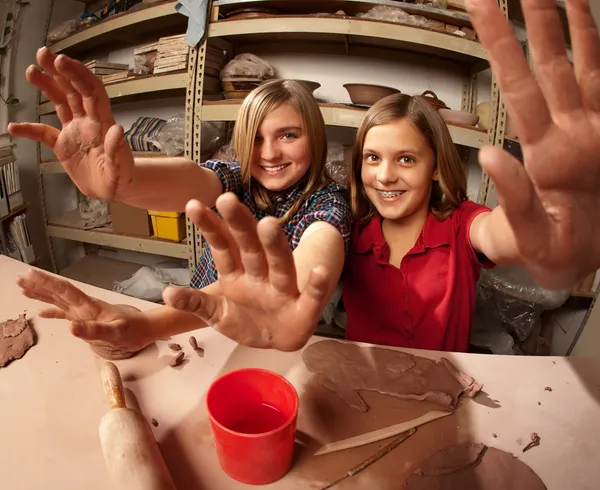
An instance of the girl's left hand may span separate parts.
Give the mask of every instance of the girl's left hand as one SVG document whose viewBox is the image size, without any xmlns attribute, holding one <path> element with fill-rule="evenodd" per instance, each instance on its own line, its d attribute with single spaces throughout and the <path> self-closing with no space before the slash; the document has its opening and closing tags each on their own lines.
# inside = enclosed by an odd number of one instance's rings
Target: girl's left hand
<svg viewBox="0 0 600 490">
<path fill-rule="evenodd" d="M 500 206 L 514 236 L 515 244 L 522 262 L 542 286 L 556 288 L 571 286 L 576 280 L 600 267 L 600 39 L 587 0 L 567 0 L 566 5 L 569 20 L 574 66 L 569 61 L 555 0 L 522 0 L 530 48 L 533 55 L 535 79 L 531 72 L 521 46 L 495 0 L 466 0 L 469 14 L 488 56 L 510 116 L 515 124 L 523 150 L 524 165 L 498 147 L 486 147 L 480 153 L 480 163 L 496 184 Z"/>
</svg>

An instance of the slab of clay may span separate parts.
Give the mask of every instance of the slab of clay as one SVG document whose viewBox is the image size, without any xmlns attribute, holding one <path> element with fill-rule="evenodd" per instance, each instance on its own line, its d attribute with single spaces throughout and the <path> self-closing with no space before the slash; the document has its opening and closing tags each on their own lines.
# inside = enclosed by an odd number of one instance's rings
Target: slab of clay
<svg viewBox="0 0 600 490">
<path fill-rule="evenodd" d="M 35 334 L 32 328 L 27 321 L 24 313 L 16 320 L 10 320 L 0 323 L 0 367 L 3 367 L 12 361 L 21 358 L 26 353 L 29 348 L 35 344 Z"/>
<path fill-rule="evenodd" d="M 446 407 L 455 407 L 459 397 L 463 393 L 470 397 L 474 396 L 483 387 L 469 376 L 459 371 L 446 358 L 439 362 L 390 349 L 377 347 L 363 347 L 353 344 L 327 340 L 310 345 L 303 353 L 303 359 L 308 370 L 318 375 L 318 380 L 321 385 L 336 393 L 350 406 L 361 411 L 367 411 L 369 408 L 359 393 L 361 391 L 373 391 L 407 399 L 432 401 Z"/>
<path fill-rule="evenodd" d="M 435 454 L 426 460 L 413 474 L 407 481 L 405 485 L 405 490 L 453 490 L 460 489 L 483 490 L 546 490 L 545 485 L 531 468 L 511 454 L 495 448 L 488 447 L 482 444 L 462 444 L 447 448 Z"/>
</svg>

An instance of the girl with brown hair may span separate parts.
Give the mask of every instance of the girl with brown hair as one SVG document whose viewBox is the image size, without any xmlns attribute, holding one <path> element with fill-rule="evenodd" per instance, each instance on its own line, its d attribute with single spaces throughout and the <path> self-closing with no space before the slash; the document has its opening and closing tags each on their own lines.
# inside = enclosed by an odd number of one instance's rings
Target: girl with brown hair
<svg viewBox="0 0 600 490">
<path fill-rule="evenodd" d="M 482 235 L 491 215 L 489 209 L 467 200 L 465 171 L 447 127 L 437 111 L 421 98 L 398 94 L 387 97 L 376 104 L 368 111 L 359 128 L 354 150 L 351 175 L 351 205 L 358 222 L 353 233 L 350 251 L 343 275 L 343 296 L 348 318 L 346 334 L 348 339 L 381 344 L 439 350 L 467 351 L 475 294 L 475 288 L 480 268 L 494 265 L 485 257 L 508 260 L 514 257 L 500 257 Z"/>
</svg>

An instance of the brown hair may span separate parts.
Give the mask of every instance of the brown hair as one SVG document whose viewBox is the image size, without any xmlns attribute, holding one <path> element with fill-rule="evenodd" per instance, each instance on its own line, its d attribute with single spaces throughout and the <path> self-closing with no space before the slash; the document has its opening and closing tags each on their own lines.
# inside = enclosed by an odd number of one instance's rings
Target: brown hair
<svg viewBox="0 0 600 490">
<path fill-rule="evenodd" d="M 270 214 L 274 213 L 274 207 L 268 191 L 251 177 L 252 159 L 256 135 L 260 125 L 266 116 L 284 104 L 288 104 L 296 110 L 302 119 L 310 150 L 310 167 L 305 177 L 306 186 L 301 196 L 279 221 L 284 222 L 296 214 L 301 205 L 313 194 L 325 185 L 328 181 L 325 166 L 327 151 L 326 131 L 324 121 L 318 105 L 311 92 L 300 82 L 292 80 L 278 80 L 270 80 L 256 88 L 247 96 L 242 104 L 233 132 L 233 142 L 236 158 L 242 168 L 242 181 L 245 186 L 250 186 L 255 201 L 258 208 Z"/>
<path fill-rule="evenodd" d="M 361 177 L 364 141 L 369 130 L 375 126 L 387 124 L 397 120 L 407 118 L 425 138 L 434 153 L 439 181 L 434 181 L 429 205 L 432 213 L 440 220 L 444 219 L 467 198 L 466 189 L 466 175 L 461 161 L 446 124 L 435 109 L 419 96 L 414 97 L 402 94 L 394 94 L 379 101 L 368 110 L 359 127 L 354 148 L 350 181 L 351 204 L 353 212 L 363 225 L 377 215 L 377 211 L 366 195 Z"/>
</svg>

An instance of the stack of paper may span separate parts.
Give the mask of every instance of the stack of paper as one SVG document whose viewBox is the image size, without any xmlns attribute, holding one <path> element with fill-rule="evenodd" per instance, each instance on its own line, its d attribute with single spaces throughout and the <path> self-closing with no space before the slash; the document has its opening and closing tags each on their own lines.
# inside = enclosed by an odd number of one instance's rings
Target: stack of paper
<svg viewBox="0 0 600 490">
<path fill-rule="evenodd" d="M 160 38 L 157 45 L 157 57 L 154 66 L 154 74 L 164 73 L 168 72 L 184 70 L 187 68 L 189 51 L 189 47 L 185 41 L 185 34 Z"/>
</svg>

